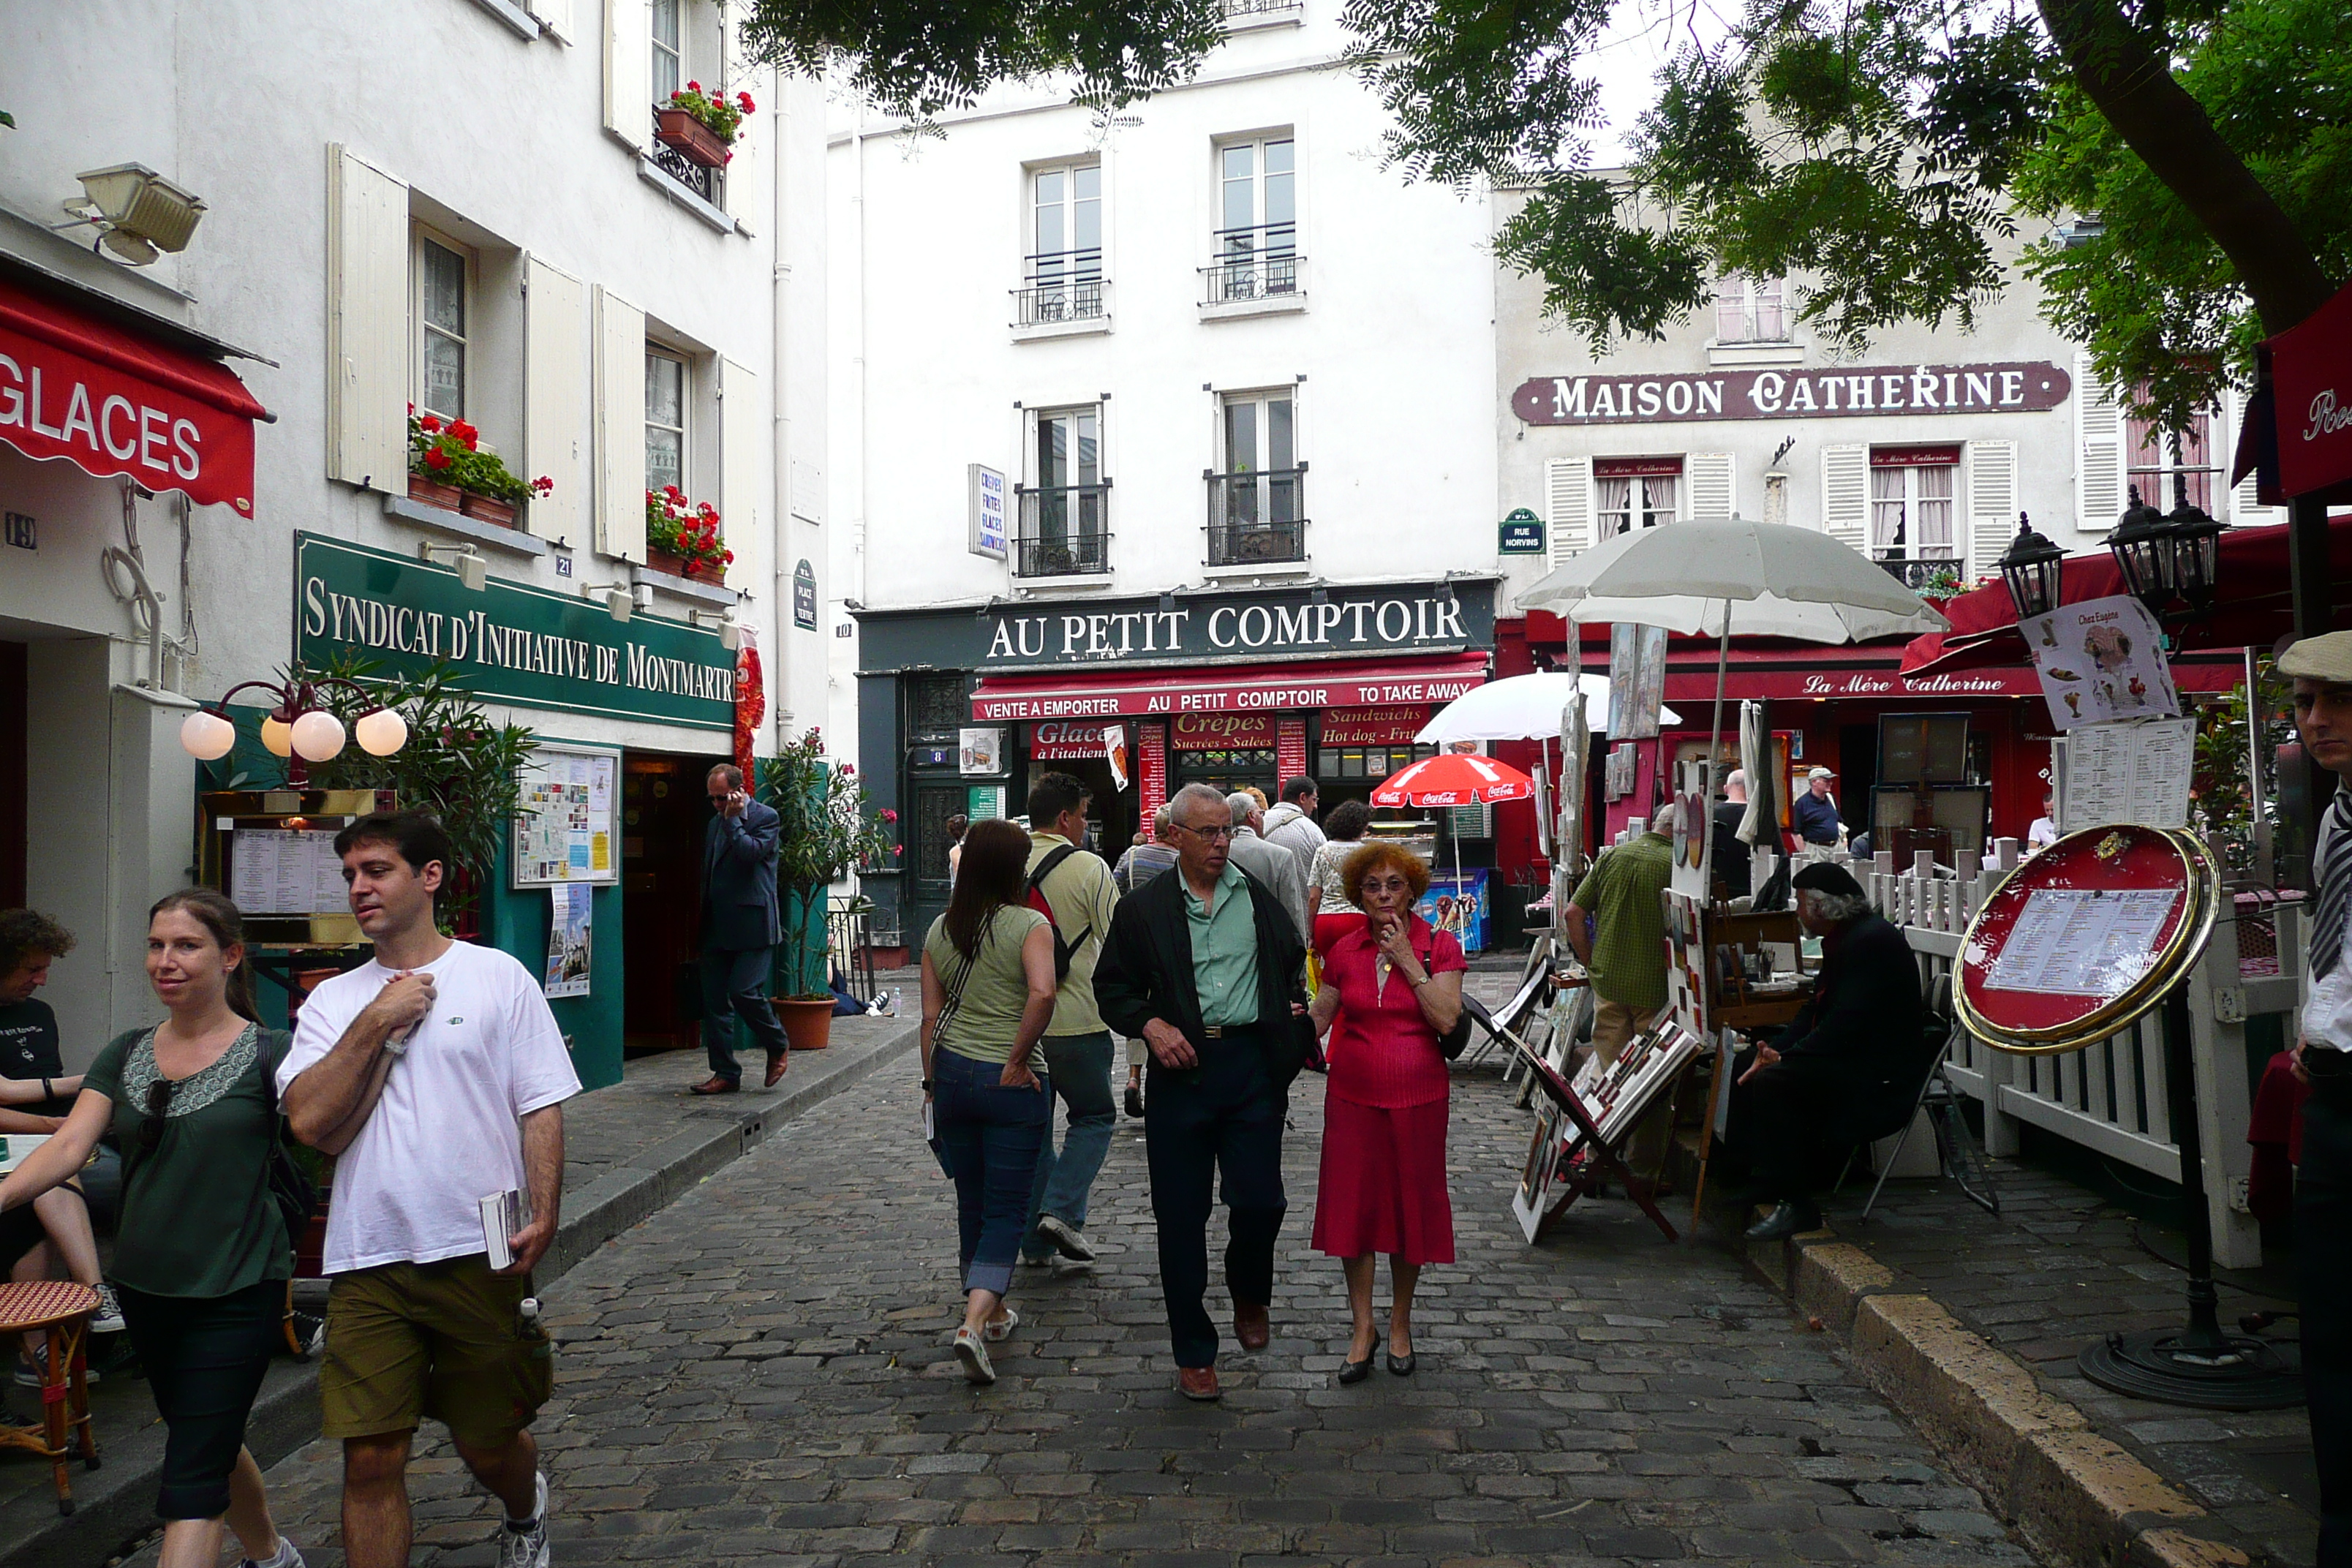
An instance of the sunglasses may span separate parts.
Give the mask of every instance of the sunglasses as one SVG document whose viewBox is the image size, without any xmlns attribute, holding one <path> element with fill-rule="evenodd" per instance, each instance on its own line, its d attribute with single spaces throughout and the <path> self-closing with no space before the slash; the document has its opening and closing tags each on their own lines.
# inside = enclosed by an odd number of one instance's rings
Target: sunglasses
<svg viewBox="0 0 2352 1568">
<path fill-rule="evenodd" d="M 142 1153 L 152 1153 L 160 1142 L 171 1103 L 177 1086 L 174 1081 L 159 1078 L 148 1087 L 145 1104 L 145 1119 L 140 1130 L 139 1145 Z"/>
</svg>

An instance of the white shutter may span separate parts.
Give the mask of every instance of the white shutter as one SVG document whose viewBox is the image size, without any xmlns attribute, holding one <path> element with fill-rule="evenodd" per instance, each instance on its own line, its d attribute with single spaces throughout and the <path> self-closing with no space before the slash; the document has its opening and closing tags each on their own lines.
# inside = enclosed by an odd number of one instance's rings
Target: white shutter
<svg viewBox="0 0 2352 1568">
<path fill-rule="evenodd" d="M 600 286 L 593 292 L 594 325 L 593 378 L 597 477 L 595 502 L 596 546 L 604 555 L 646 561 L 645 514 L 646 467 L 645 459 L 646 346 L 643 312 Z"/>
<path fill-rule="evenodd" d="M 568 545 L 583 536 L 593 487 L 587 455 L 590 437 L 590 323 L 587 290 L 583 283 L 532 255 L 525 258 L 525 316 L 523 479 L 545 476 L 554 482 L 550 495 L 530 501 L 524 511 L 531 533 Z"/>
<path fill-rule="evenodd" d="M 407 186 L 335 145 L 329 146 L 329 470 L 331 477 L 390 493 L 405 493 L 407 463 L 408 299 L 409 219 Z"/>
<path fill-rule="evenodd" d="M 575 0 L 529 0 L 530 12 L 549 31 L 566 43 L 576 41 Z"/>
<path fill-rule="evenodd" d="M 1592 543 L 1593 521 L 1592 460 L 1588 455 L 1550 460 L 1545 464 L 1549 562 L 1557 566 Z"/>
<path fill-rule="evenodd" d="M 769 471 L 759 380 L 753 372 L 733 360 L 719 361 L 719 433 L 720 480 L 719 504 L 725 540 L 737 557 L 725 574 L 727 585 L 743 592 L 763 579 L 760 568 L 772 559 L 778 543 L 761 499 L 772 495 L 772 487 L 762 483 Z"/>
<path fill-rule="evenodd" d="M 604 0 L 605 22 L 604 95 L 604 125 L 633 146 L 643 147 L 651 137 L 651 10 L 647 0 Z"/>
<path fill-rule="evenodd" d="M 2125 508 L 2124 464 L 2120 408 L 2111 390 L 2096 376 L 2087 353 L 2075 356 L 2074 383 L 2077 411 L 2077 531 L 2102 535 L 2113 529 Z"/>
<path fill-rule="evenodd" d="M 1997 563 L 2014 534 L 2018 510 L 2016 442 L 1982 440 L 1967 443 L 1967 486 L 1969 569 L 1974 579 L 1997 575 Z"/>
<path fill-rule="evenodd" d="M 2286 508 L 2263 506 L 2256 498 L 2257 474 L 2251 470 L 2243 480 L 2230 489 L 2229 515 L 2225 521 L 2234 526 L 2282 524 L 2288 521 Z M 2233 389 L 2227 394 L 2228 424 L 2226 446 L 2217 439 L 2213 447 L 2225 471 L 2233 465 L 2236 447 L 2243 427 L 2247 400 L 2246 395 Z"/>
<path fill-rule="evenodd" d="M 1691 521 L 1724 521 L 1735 516 L 1735 470 L 1731 453 L 1690 453 L 1685 458 L 1689 500 L 1687 515 Z"/>
<path fill-rule="evenodd" d="M 1825 446 L 1822 450 L 1822 531 L 1866 555 L 1870 513 L 1868 448 L 1862 444 Z"/>
</svg>

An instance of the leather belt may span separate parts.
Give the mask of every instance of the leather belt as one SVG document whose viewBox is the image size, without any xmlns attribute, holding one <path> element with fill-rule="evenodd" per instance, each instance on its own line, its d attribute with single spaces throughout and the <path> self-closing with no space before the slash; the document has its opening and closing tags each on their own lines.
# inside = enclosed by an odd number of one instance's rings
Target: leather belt
<svg viewBox="0 0 2352 1568">
<path fill-rule="evenodd" d="M 1204 1037 L 1210 1039 L 1220 1039 L 1224 1037 L 1226 1030 L 1224 1026 L 1204 1026 L 1202 1031 Z"/>
</svg>

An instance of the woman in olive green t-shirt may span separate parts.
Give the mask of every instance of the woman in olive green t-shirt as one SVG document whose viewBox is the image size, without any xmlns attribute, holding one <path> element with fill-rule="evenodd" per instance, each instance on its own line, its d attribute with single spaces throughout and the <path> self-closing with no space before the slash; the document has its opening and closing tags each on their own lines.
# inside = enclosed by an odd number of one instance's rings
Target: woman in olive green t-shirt
<svg viewBox="0 0 2352 1568">
<path fill-rule="evenodd" d="M 1018 1320 L 1003 1300 L 1028 1217 L 1029 1196 L 1052 1112 L 1045 1076 L 1032 1069 L 1029 1059 L 1053 1013 L 1056 984 L 1052 929 L 1046 917 L 1024 903 L 1029 834 L 1000 818 L 974 824 L 968 832 L 950 907 L 926 935 L 921 959 L 923 1086 L 936 1146 L 957 1186 L 961 1276 L 968 1307 L 953 1347 L 969 1380 L 982 1384 L 995 1381 L 985 1343 L 1005 1339 Z"/>
<path fill-rule="evenodd" d="M 212 1568 L 226 1526 L 235 1530 L 247 1561 L 263 1568 L 300 1568 L 300 1553 L 272 1524 L 260 1473 L 243 1439 L 247 1419 L 276 1345 L 292 1268 L 290 1239 L 268 1184 L 278 1124 L 272 1075 L 289 1041 L 256 1023 L 238 910 L 220 893 L 197 888 L 167 896 L 151 910 L 146 973 L 171 1016 L 161 1026 L 120 1036 L 100 1053 L 62 1129 L 0 1184 L 0 1210 L 28 1203 L 79 1169 L 104 1133 L 115 1133 L 124 1152 L 122 1202 L 111 1278 L 168 1434 L 157 1510 L 166 1521 L 160 1568 Z"/>
</svg>

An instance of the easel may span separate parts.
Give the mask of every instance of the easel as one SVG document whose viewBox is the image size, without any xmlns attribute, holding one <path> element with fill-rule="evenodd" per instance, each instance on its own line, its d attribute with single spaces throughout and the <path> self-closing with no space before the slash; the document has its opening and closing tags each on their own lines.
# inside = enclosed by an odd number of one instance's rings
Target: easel
<svg viewBox="0 0 2352 1568">
<path fill-rule="evenodd" d="M 1563 1141 L 1559 1154 L 1580 1146 L 1589 1154 L 1584 1167 L 1549 1205 L 1537 1226 L 1537 1238 L 1575 1198 L 1593 1194 L 1605 1178 L 1614 1175 L 1627 1194 L 1671 1242 L 1679 1240 L 1679 1233 L 1656 1205 L 1653 1197 L 1622 1158 L 1617 1147 L 1606 1142 L 1578 1095 L 1548 1062 L 1518 1045 L 1535 1080 L 1574 1125 L 1579 1137 Z M 1619 1140 L 1620 1144 L 1631 1140 L 1639 1120 Z"/>
</svg>

